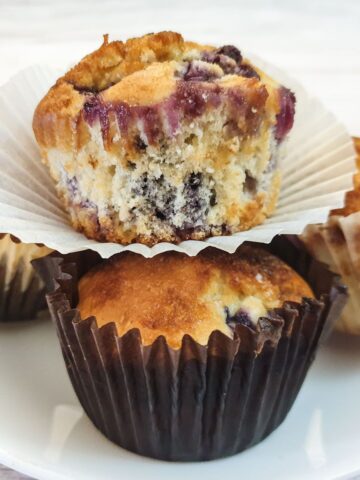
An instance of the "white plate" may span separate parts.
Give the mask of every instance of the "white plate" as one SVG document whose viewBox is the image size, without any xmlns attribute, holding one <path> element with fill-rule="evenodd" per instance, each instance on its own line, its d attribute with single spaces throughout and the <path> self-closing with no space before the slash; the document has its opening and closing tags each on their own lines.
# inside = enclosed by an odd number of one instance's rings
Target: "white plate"
<svg viewBox="0 0 360 480">
<path fill-rule="evenodd" d="M 73 392 L 64 367 L 54 328 L 50 322 L 44 321 L 30 325 L 0 326 L 0 461 L 13 468 L 42 480 L 62 479 L 111 480 L 115 479 L 128 480 L 176 480 L 195 479 L 217 480 L 235 475 L 248 480 L 265 478 L 281 480 L 298 479 L 325 479 L 352 478 L 360 469 L 360 339 L 335 335 L 321 351 L 290 414 L 282 425 L 269 437 L 256 447 L 228 459 L 203 463 L 174 464 L 147 459 L 125 451 L 104 438 L 92 425 L 83 412 Z"/>
</svg>

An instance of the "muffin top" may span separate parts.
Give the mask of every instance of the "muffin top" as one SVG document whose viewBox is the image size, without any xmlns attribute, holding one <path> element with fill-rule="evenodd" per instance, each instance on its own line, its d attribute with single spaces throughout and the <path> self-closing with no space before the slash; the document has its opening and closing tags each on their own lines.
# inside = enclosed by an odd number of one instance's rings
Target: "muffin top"
<svg viewBox="0 0 360 480">
<path fill-rule="evenodd" d="M 164 335 L 169 345 L 174 348 L 180 348 L 183 335 L 190 334 L 199 344 L 206 344 L 212 331 L 218 330 L 232 338 L 234 325 L 239 322 L 253 328 L 260 317 L 265 315 L 271 309 L 282 306 L 285 301 L 301 302 L 303 297 L 314 297 L 308 284 L 297 273 L 281 260 L 260 248 L 244 244 L 233 255 L 210 248 L 193 257 L 175 252 L 168 252 L 149 259 L 133 253 L 119 254 L 98 265 L 83 276 L 79 284 L 79 308 L 82 319 L 94 315 L 99 327 L 113 321 L 116 323 L 118 334 L 122 335 L 132 328 L 139 328 L 144 345 L 150 344 L 160 335 Z"/>
<path fill-rule="evenodd" d="M 187 41 L 177 32 L 159 32 L 128 40 L 109 42 L 106 34 L 100 48 L 86 57 L 57 81 L 36 108 L 33 121 L 34 133 L 41 148 L 50 148 L 56 145 L 62 149 L 74 148 L 73 141 L 74 126 L 82 115 L 85 124 L 93 125 L 99 120 L 107 148 L 111 149 L 116 132 L 112 131 L 108 117 L 116 117 L 123 135 L 129 130 L 134 116 L 143 122 L 147 120 L 149 107 L 164 108 L 167 112 L 168 134 L 173 136 L 174 125 L 173 110 L 183 111 L 185 116 L 195 118 L 203 111 L 205 104 L 218 103 L 218 97 L 230 95 L 239 112 L 246 115 L 246 121 L 242 128 L 248 133 L 255 129 L 253 119 L 264 109 L 266 104 L 274 123 L 276 114 L 276 137 L 279 142 L 292 127 L 295 99 L 293 94 L 243 58 L 236 46 L 226 45 L 219 48 Z M 82 137 L 77 138 L 76 146 L 82 145 L 84 132 L 82 128 Z M 151 133 L 149 143 L 156 143 L 156 136 Z M 188 102 L 195 95 L 196 101 Z"/>
</svg>

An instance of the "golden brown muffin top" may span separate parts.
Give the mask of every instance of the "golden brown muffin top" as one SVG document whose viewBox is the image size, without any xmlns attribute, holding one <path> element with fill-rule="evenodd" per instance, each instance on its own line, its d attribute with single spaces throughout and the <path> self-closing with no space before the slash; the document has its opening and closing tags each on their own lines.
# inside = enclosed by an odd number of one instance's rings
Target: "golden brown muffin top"
<svg viewBox="0 0 360 480">
<path fill-rule="evenodd" d="M 130 39 L 125 42 L 119 41 L 108 42 L 108 36 L 104 34 L 104 42 L 98 49 L 86 56 L 75 66 L 57 81 L 40 103 L 35 112 L 33 125 L 36 137 L 42 138 L 41 123 L 43 115 L 55 113 L 61 116 L 76 116 L 81 109 L 86 99 L 82 93 L 89 92 L 100 92 L 118 84 L 127 77 L 152 65 L 163 62 L 180 59 L 185 52 L 193 48 L 209 49 L 211 47 L 201 46 L 191 42 L 185 42 L 180 34 L 166 31 Z M 148 85 L 154 85 L 157 91 L 167 86 L 159 83 L 159 76 L 150 72 L 144 76 Z M 130 80 L 121 91 L 127 100 L 132 94 L 137 94 L 137 84 Z M 148 90 L 146 98 L 149 103 L 153 101 L 152 92 Z M 167 83 L 165 72 L 161 79 Z M 113 95 L 109 94 L 109 100 L 113 99 Z M 120 94 L 118 98 L 123 98 Z"/>
<path fill-rule="evenodd" d="M 108 42 L 108 36 L 104 35 L 104 41 L 100 48 L 84 58 L 73 68 L 58 80 L 41 101 L 34 112 L 33 127 L 36 139 L 42 150 L 56 147 L 66 150 L 73 149 L 77 130 L 82 121 L 81 117 L 88 117 L 89 104 L 96 97 L 104 108 L 124 103 L 132 108 L 157 105 L 174 95 L 180 79 L 186 74 L 186 69 L 194 61 L 194 69 L 205 69 L 206 75 L 214 76 L 213 82 L 204 81 L 205 94 L 218 89 L 225 92 L 235 88 L 241 91 L 244 103 L 248 104 L 256 111 L 264 107 L 265 101 L 275 116 L 280 110 L 278 84 L 262 72 L 259 79 L 260 70 L 255 68 L 248 62 L 242 63 L 240 69 L 251 70 L 254 75 L 230 73 L 236 68 L 237 62 L 228 56 L 226 60 L 232 64 L 232 68 L 202 61 L 203 55 L 209 54 L 216 48 L 185 41 L 180 34 L 173 32 L 161 32 L 130 39 L 125 42 L 119 41 Z"/>
<path fill-rule="evenodd" d="M 190 48 L 200 47 L 199 45 L 184 41 L 182 37 L 179 33 L 166 31 L 162 32 L 148 34 L 141 37 L 132 38 L 125 41 L 116 41 L 108 42 L 108 36 L 104 35 L 104 41 L 100 48 L 85 57 L 58 82 L 65 81 L 73 85 L 78 89 L 85 90 L 101 91 L 115 84 L 125 77 L 145 68 L 154 63 L 180 59 L 184 52 Z"/>
<path fill-rule="evenodd" d="M 218 330 L 232 337 L 232 330 L 230 326 L 238 322 L 255 325 L 259 317 L 265 315 L 269 309 L 279 307 L 286 301 L 301 302 L 303 297 L 313 297 L 313 293 L 305 281 L 284 262 L 260 248 L 249 246 L 241 246 L 236 253 L 232 255 L 210 248 L 193 257 L 175 252 L 168 252 L 149 259 L 133 253 L 119 254 L 102 263 L 82 277 L 79 284 L 79 309 L 83 319 L 92 315 L 96 317 L 99 326 L 115 321 L 118 333 L 122 335 L 132 328 L 139 328 L 144 344 L 150 344 L 160 335 L 164 335 L 169 345 L 179 349 L 184 334 L 188 334 L 201 344 L 206 344 L 211 331 Z"/>
</svg>

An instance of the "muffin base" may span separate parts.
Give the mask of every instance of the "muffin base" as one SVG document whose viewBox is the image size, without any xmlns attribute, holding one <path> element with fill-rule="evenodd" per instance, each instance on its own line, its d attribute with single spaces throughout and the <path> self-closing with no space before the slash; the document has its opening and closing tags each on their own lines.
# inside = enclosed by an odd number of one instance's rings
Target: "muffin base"
<svg viewBox="0 0 360 480">
<path fill-rule="evenodd" d="M 66 366 L 74 388 L 85 411 L 97 428 L 109 439 L 128 450 L 147 456 L 165 460 L 188 461 L 209 460 L 237 453 L 259 442 L 268 435 L 283 421 L 291 407 L 313 359 L 318 344 L 337 318 L 346 299 L 345 289 L 336 283 L 335 276 L 313 261 L 285 238 L 275 240 L 269 248 L 279 256 L 285 251 L 288 262 L 307 279 L 321 301 L 306 299 L 300 304 L 288 302 L 267 317 L 260 318 L 256 329 L 237 324 L 233 340 L 219 332 L 212 332 L 207 345 L 200 345 L 185 334 L 180 350 L 174 350 L 168 346 L 164 337 L 159 337 L 151 346 L 142 345 L 139 331 L 134 329 L 119 338 L 113 322 L 99 329 L 94 318 L 80 321 L 79 312 L 71 307 L 76 304 L 77 289 L 76 266 L 60 258 L 48 258 L 36 262 L 52 292 L 47 297 L 52 317 L 56 325 Z M 78 264 L 79 275 L 99 261 L 93 254 L 90 259 L 86 253 Z"/>
</svg>

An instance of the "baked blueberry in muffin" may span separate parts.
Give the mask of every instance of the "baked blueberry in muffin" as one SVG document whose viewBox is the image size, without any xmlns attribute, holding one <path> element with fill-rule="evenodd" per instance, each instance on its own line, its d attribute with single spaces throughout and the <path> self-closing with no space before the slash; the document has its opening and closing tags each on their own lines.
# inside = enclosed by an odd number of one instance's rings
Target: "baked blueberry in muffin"
<svg viewBox="0 0 360 480">
<path fill-rule="evenodd" d="M 106 36 L 103 45 L 58 80 L 38 106 L 34 114 L 33 127 L 43 160 L 47 164 L 74 227 L 91 238 L 128 244 L 136 241 L 151 245 L 161 241 L 178 242 L 185 239 L 202 239 L 214 235 L 232 234 L 259 224 L 274 210 L 280 184 L 278 162 L 279 146 L 292 127 L 295 107 L 295 95 L 248 62 L 235 46 L 228 45 L 218 48 L 187 42 L 178 33 L 162 32 L 130 40 L 109 42 Z"/>
<path fill-rule="evenodd" d="M 313 298 L 313 293 L 305 281 L 284 262 L 261 248 L 246 245 L 240 247 L 236 254 L 232 255 L 215 249 L 207 249 L 194 258 L 175 252 L 168 252 L 149 259 L 133 253 L 120 254 L 102 263 L 83 276 L 79 284 L 79 308 L 82 318 L 95 316 L 99 327 L 112 321 L 116 323 L 118 334 L 123 335 L 132 328 L 139 328 L 144 345 L 152 344 L 159 335 L 164 335 L 169 345 L 174 348 L 179 348 L 186 333 L 199 343 L 205 345 L 211 333 L 217 330 L 232 338 L 236 324 L 242 324 L 255 329 L 259 318 L 268 315 L 269 311 L 282 306 L 285 301 L 301 302 L 303 297 Z"/>
</svg>

